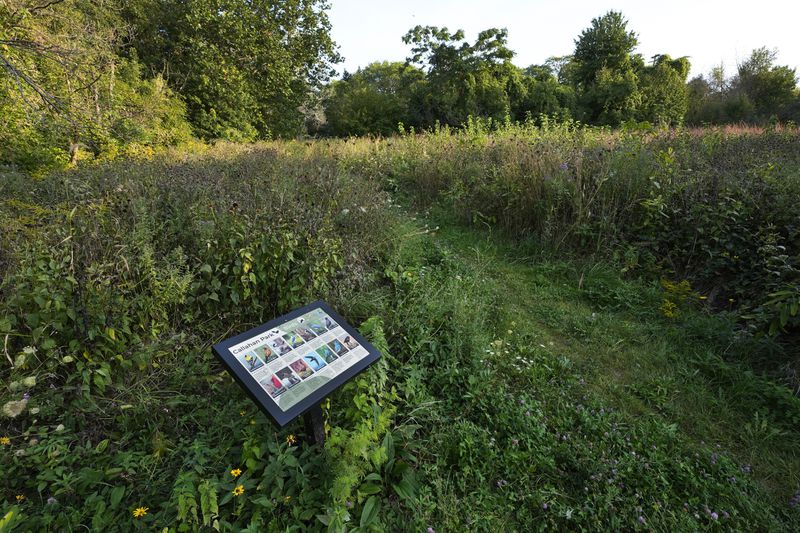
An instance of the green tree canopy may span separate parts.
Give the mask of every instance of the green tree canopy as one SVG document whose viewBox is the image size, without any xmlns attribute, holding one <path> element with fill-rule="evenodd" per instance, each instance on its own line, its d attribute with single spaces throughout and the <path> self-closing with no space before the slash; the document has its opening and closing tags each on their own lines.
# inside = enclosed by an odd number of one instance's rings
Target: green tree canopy
<svg viewBox="0 0 800 533">
<path fill-rule="evenodd" d="M 750 101 L 758 118 L 765 119 L 771 116 L 777 117 L 783 108 L 790 104 L 795 97 L 795 90 L 797 83 L 796 71 L 786 66 L 774 66 L 777 55 L 776 51 L 763 47 L 753 50 L 748 59 L 739 64 L 737 76 L 733 83 L 737 90 L 742 92 Z"/>
<path fill-rule="evenodd" d="M 125 143 L 156 144 L 172 143 L 187 139 L 190 135 L 183 104 L 166 86 L 159 76 L 149 76 L 141 70 L 135 54 L 126 59 L 118 57 L 123 40 L 130 37 L 130 28 L 123 23 L 116 0 L 62 0 L 46 2 L 23 0 L 6 0 L 0 4 L 0 163 L 11 163 L 30 169 L 63 165 L 77 160 L 82 146 L 97 154 L 103 152 L 112 154 Z"/>
<path fill-rule="evenodd" d="M 668 55 L 657 55 L 653 57 L 652 65 L 646 67 L 640 72 L 641 104 L 638 115 L 639 120 L 659 124 L 675 125 L 682 123 L 687 112 L 688 104 L 688 96 L 686 82 L 690 68 L 690 64 L 687 57 L 673 59 Z"/>
<path fill-rule="evenodd" d="M 182 94 L 188 106 L 189 117 L 196 131 L 205 138 L 224 138 L 247 140 L 261 137 L 293 135 L 301 131 L 304 119 L 302 109 L 313 105 L 317 92 L 332 73 L 331 64 L 340 60 L 329 34 L 330 24 L 326 12 L 328 5 L 324 0 L 289 0 L 277 3 L 271 0 L 132 0 L 125 5 L 124 17 L 136 29 L 128 49 L 137 51 L 140 58 L 152 71 L 164 73 L 170 84 Z"/>
<path fill-rule="evenodd" d="M 410 108 L 411 96 L 419 91 L 424 83 L 424 74 L 421 70 L 401 62 L 375 62 L 351 75 L 346 73 L 344 78 L 331 84 L 324 106 L 327 123 L 325 129 L 327 133 L 340 136 L 374 134 L 389 135 L 396 131 L 400 122 L 411 126 L 417 122 L 416 111 Z"/>
<path fill-rule="evenodd" d="M 513 53 L 507 46 L 507 30 L 493 28 L 480 32 L 474 44 L 467 42 L 462 29 L 452 33 L 446 28 L 416 26 L 403 37 L 404 42 L 413 46 L 407 62 L 418 65 L 427 72 L 426 91 L 415 96 L 414 103 L 421 111 L 421 121 L 423 125 L 430 125 L 437 121 L 456 126 L 465 123 L 470 116 L 481 116 L 501 120 L 511 111 L 510 98 L 523 91 L 520 71 L 510 63 Z"/>
<path fill-rule="evenodd" d="M 694 124 L 716 124 L 738 122 L 763 123 L 774 120 L 789 121 L 800 121 L 800 95 L 797 88 L 797 78 L 795 70 L 788 67 L 775 65 L 777 52 L 763 47 L 752 51 L 749 57 L 738 65 L 737 72 L 733 77 L 726 77 L 723 67 L 716 67 L 707 77 L 699 76 L 689 82 L 689 109 L 687 113 L 687 122 Z"/>
<path fill-rule="evenodd" d="M 575 42 L 576 45 L 572 60 L 573 65 L 570 71 L 571 81 L 576 90 L 584 120 L 588 122 L 613 125 L 636 118 L 641 99 L 637 72 L 644 66 L 641 56 L 632 54 L 638 42 L 636 34 L 627 30 L 627 22 L 620 12 L 611 11 L 601 17 L 593 19 L 590 27 L 584 30 Z"/>
</svg>

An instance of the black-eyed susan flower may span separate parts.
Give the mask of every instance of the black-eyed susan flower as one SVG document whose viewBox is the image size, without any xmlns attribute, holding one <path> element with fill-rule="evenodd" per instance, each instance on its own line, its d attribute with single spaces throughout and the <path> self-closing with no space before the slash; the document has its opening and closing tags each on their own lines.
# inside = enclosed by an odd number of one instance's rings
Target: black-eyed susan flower
<svg viewBox="0 0 800 533">
<path fill-rule="evenodd" d="M 149 509 L 148 507 L 142 507 L 135 508 L 132 512 L 134 518 L 140 518 L 144 517 Z"/>
<path fill-rule="evenodd" d="M 10 445 L 10 438 L 6 436 L 2 436 L 4 437 L 0 437 L 0 445 Z"/>
<path fill-rule="evenodd" d="M 294 445 L 297 441 L 297 440 L 294 434 L 289 434 L 286 439 L 286 442 L 290 445 Z"/>
<path fill-rule="evenodd" d="M 245 492 L 244 486 L 242 485 L 238 485 L 232 490 L 233 495 L 237 497 L 241 495 Z"/>
<path fill-rule="evenodd" d="M 235 478 L 239 476 L 242 472 L 241 470 L 237 468 L 238 469 L 232 469 L 230 472 L 231 475 Z"/>
</svg>

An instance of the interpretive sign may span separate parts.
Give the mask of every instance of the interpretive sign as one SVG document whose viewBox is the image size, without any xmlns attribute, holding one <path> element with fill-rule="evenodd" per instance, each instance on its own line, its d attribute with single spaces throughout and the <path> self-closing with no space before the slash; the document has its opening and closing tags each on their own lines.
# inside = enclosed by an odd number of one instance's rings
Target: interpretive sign
<svg viewBox="0 0 800 533">
<path fill-rule="evenodd" d="M 319 301 L 303 307 L 213 346 L 213 351 L 257 404 L 270 415 L 279 426 L 283 426 L 319 404 L 322 399 L 381 357 L 379 352 L 324 302 Z"/>
</svg>

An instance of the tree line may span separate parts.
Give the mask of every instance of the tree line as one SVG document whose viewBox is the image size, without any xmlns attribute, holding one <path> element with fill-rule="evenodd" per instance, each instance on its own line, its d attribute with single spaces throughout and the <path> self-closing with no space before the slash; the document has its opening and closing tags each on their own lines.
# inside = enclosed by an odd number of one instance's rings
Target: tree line
<svg viewBox="0 0 800 533">
<path fill-rule="evenodd" d="M 391 134 L 400 125 L 425 128 L 439 123 L 458 127 L 470 117 L 483 117 L 501 123 L 505 121 L 576 120 L 587 124 L 616 126 L 642 123 L 667 126 L 737 123 L 759 123 L 800 121 L 800 98 L 795 70 L 775 64 L 776 52 L 763 47 L 754 51 L 729 78 L 720 66 L 687 82 L 690 66 L 689 57 L 672 58 L 669 54 L 658 54 L 647 60 L 635 51 L 639 40 L 621 13 L 612 11 L 596 19 L 576 38 L 573 55 L 549 58 L 544 64 L 519 68 L 512 63 L 514 53 L 508 48 L 506 30 L 490 29 L 480 33 L 474 42 L 468 42 L 461 30 L 452 33 L 446 28 L 416 26 L 402 38 L 412 49 L 406 62 L 375 62 L 328 85 L 324 104 L 326 122 L 319 130 L 334 135 Z"/>
<path fill-rule="evenodd" d="M 244 141 L 311 134 L 336 135 L 391 134 L 402 128 L 425 128 L 440 124 L 459 126 L 473 117 L 502 121 L 578 120 L 584 123 L 614 126 L 632 123 L 667 125 L 799 120 L 800 102 L 794 69 L 775 65 L 774 51 L 757 49 L 729 78 L 721 68 L 687 82 L 690 60 L 661 53 L 647 60 L 635 51 L 639 40 L 621 13 L 613 11 L 595 19 L 576 39 L 573 54 L 523 68 L 514 65 L 505 29 L 486 29 L 471 43 L 460 30 L 418 25 L 401 38 L 410 48 L 406 62 L 378 62 L 331 82 L 341 58 L 331 37 L 326 0 L 0 0 L 0 163 L 31 169 L 66 165 L 86 156 L 115 156 L 153 146 L 180 143 L 194 138 Z"/>
</svg>

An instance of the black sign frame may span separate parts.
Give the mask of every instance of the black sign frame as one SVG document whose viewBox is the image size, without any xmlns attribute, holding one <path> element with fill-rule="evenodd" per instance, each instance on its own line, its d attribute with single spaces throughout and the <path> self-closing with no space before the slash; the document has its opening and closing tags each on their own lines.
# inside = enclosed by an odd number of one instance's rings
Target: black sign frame
<svg viewBox="0 0 800 533">
<path fill-rule="evenodd" d="M 295 419 L 319 405 L 322 400 L 355 376 L 362 372 L 381 357 L 381 353 L 324 301 L 318 300 L 235 336 L 213 345 L 212 351 L 253 401 L 267 414 L 278 427 L 284 427 Z M 231 347 L 264 333 L 316 309 L 320 309 L 330 316 L 347 334 L 352 336 L 369 353 L 291 407 L 287 411 L 283 411 L 258 382 L 236 358 L 230 351 Z"/>
</svg>

